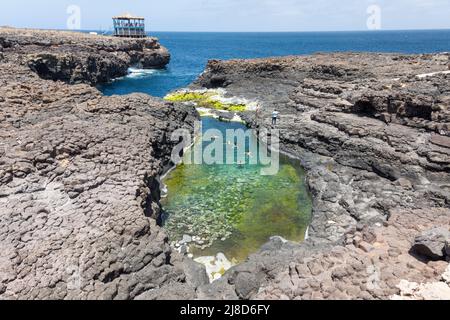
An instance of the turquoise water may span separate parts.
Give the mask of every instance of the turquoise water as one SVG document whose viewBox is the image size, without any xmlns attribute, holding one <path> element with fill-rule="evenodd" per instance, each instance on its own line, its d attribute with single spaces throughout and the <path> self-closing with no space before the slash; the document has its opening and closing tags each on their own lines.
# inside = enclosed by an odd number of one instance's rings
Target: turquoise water
<svg viewBox="0 0 450 320">
<path fill-rule="evenodd" d="M 225 253 L 229 260 L 242 261 L 272 236 L 279 235 L 294 241 L 302 241 L 310 218 L 311 202 L 304 181 L 304 173 L 298 162 L 282 156 L 279 173 L 274 176 L 260 176 L 261 164 L 227 165 L 182 165 L 170 173 L 164 181 L 168 188 L 168 196 L 162 201 L 166 211 L 165 225 L 173 240 L 179 240 L 185 235 L 196 236 L 196 245 L 191 245 L 191 251 L 195 256 L 214 255 L 219 252 Z M 99 88 L 107 95 L 141 92 L 156 96 L 163 97 L 171 91 L 187 86 L 203 71 L 209 59 L 253 58 L 261 57 L 310 54 L 316 52 L 353 51 L 415 53 L 450 51 L 450 30 L 436 31 L 333 32 L 312 33 L 154 33 L 172 54 L 172 62 L 163 70 L 138 71 L 129 76 Z M 243 124 L 219 122 L 211 118 L 203 118 L 204 129 L 215 128 L 221 131 L 232 128 L 243 128 Z"/>
<path fill-rule="evenodd" d="M 150 74 L 115 82 L 101 88 L 106 95 L 142 92 L 161 97 L 165 96 L 170 91 L 184 87 L 191 83 L 204 69 L 209 59 L 255 58 L 260 57 L 310 54 L 317 52 L 352 51 L 385 52 L 418 53 L 450 51 L 450 30 L 439 30 L 435 31 L 381 31 L 359 32 L 319 32 L 297 33 L 180 33 L 166 32 L 150 33 L 159 38 L 161 43 L 169 49 L 172 55 L 172 61 L 166 70 L 154 71 Z"/>
<path fill-rule="evenodd" d="M 279 169 L 276 175 L 261 175 L 262 165 L 257 152 L 259 146 L 265 153 L 268 148 L 264 145 L 259 145 L 256 137 L 249 135 L 243 149 L 245 161 L 237 160 L 238 151 L 234 144 L 238 142 L 225 139 L 220 141 L 224 162 L 228 154 L 234 155 L 233 163 L 223 165 L 219 164 L 206 165 L 184 164 L 179 166 L 163 180 L 168 190 L 168 196 L 161 201 L 166 212 L 164 222 L 172 241 L 180 241 L 184 235 L 199 237 L 198 243 L 191 243 L 190 248 L 195 257 L 204 256 L 214 256 L 218 253 L 223 253 L 231 261 L 239 262 L 244 260 L 252 253 L 256 251 L 273 236 L 277 235 L 290 240 L 300 242 L 304 239 L 311 213 L 311 200 L 304 184 L 304 173 L 298 162 L 281 156 Z M 243 124 L 221 122 L 209 117 L 203 117 L 203 133 L 212 128 L 218 130 L 224 135 L 228 129 L 246 129 Z M 195 147 L 185 155 L 185 159 L 192 159 Z M 211 142 L 203 142 L 204 149 L 211 144 Z"/>
</svg>

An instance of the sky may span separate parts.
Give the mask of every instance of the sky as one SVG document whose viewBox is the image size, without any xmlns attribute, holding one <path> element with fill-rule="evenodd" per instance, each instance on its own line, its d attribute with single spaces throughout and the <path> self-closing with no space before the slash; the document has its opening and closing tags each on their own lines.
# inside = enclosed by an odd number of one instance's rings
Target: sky
<svg viewBox="0 0 450 320">
<path fill-rule="evenodd" d="M 450 0 L 120 0 L 16 0 L 12 1 L 2 1 L 0 12 L 0 26 L 8 26 L 49 29 L 57 29 L 110 30 L 112 26 L 111 16 L 127 12 L 146 17 L 147 31 L 274 31 L 334 31 L 367 30 L 376 25 L 375 29 L 388 30 L 425 29 L 450 29 Z"/>
</svg>

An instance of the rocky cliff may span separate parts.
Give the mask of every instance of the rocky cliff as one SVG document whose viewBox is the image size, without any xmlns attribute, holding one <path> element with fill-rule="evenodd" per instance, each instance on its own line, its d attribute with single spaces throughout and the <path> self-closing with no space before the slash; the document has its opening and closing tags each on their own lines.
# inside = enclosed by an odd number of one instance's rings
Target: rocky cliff
<svg viewBox="0 0 450 320">
<path fill-rule="evenodd" d="M 244 263 L 233 268 L 220 280 L 210 284 L 203 268 L 171 250 L 166 234 L 155 222 L 160 210 L 158 177 L 168 162 L 172 144 L 168 138 L 172 131 L 181 127 L 191 128 L 198 115 L 192 107 L 165 102 L 142 94 L 106 97 L 91 86 L 125 74 L 129 66 L 160 67 L 168 62 L 169 54 L 155 39 L 129 40 L 72 33 L 6 29 L 0 30 L 0 263 L 0 299 L 262 299 L 349 299 L 424 298 L 448 294 L 448 269 L 450 210 L 449 73 L 449 55 L 319 54 L 311 56 L 252 60 L 212 61 L 192 88 L 225 88 L 228 94 L 258 101 L 262 108 L 258 116 L 251 112 L 242 114 L 251 128 L 271 128 L 270 115 L 274 108 L 281 112 L 280 128 L 283 150 L 301 160 L 307 172 L 307 183 L 314 197 L 313 219 L 309 239 L 302 244 L 294 244 L 275 237 Z"/>
<path fill-rule="evenodd" d="M 158 294 L 163 289 L 169 298 L 193 295 L 195 287 L 188 285 L 189 270 L 196 270 L 197 266 L 182 262 L 182 258 L 172 252 L 165 233 L 157 224 L 155 219 L 160 211 L 158 178 L 167 164 L 172 148 L 171 131 L 183 127 L 191 129 L 198 113 L 191 107 L 178 106 L 141 94 L 118 97 L 106 97 L 90 85 L 124 74 L 129 65 L 140 62 L 145 67 L 163 66 L 168 60 L 168 53 L 155 39 L 131 40 L 58 32 L 0 29 L 0 137 L 0 299 L 133 299 L 148 291 L 154 292 L 153 298 L 166 298 Z"/>
<path fill-rule="evenodd" d="M 95 84 L 107 82 L 115 78 L 126 75 L 129 67 L 134 66 L 145 68 L 164 68 L 170 61 L 170 55 L 167 49 L 160 45 L 156 38 L 135 39 L 119 38 L 69 32 L 44 31 L 0 28 L 0 47 L 13 51 L 21 55 L 21 60 L 25 63 L 43 79 L 60 80 L 72 84 L 82 83 Z"/>
<path fill-rule="evenodd" d="M 313 219 L 310 229 L 310 238 L 302 245 L 286 244 L 275 239 L 247 262 L 233 269 L 220 281 L 201 291 L 203 296 L 277 299 L 364 298 L 370 299 L 387 298 L 400 292 L 398 286 L 401 279 L 417 282 L 438 281 L 448 264 L 444 261 L 436 262 L 422 257 L 418 260 L 412 248 L 415 238 L 422 231 L 436 227 L 450 228 L 450 112 L 450 54 L 411 55 L 341 53 L 254 60 L 210 61 L 205 71 L 191 88 L 224 88 L 229 95 L 258 101 L 261 107 L 260 113 L 244 112 L 242 116 L 252 128 L 271 128 L 271 112 L 276 109 L 282 115 L 276 128 L 280 130 L 283 150 L 301 160 L 307 172 L 307 183 L 314 198 Z M 444 241 L 440 238 L 438 251 L 445 260 Z"/>
</svg>

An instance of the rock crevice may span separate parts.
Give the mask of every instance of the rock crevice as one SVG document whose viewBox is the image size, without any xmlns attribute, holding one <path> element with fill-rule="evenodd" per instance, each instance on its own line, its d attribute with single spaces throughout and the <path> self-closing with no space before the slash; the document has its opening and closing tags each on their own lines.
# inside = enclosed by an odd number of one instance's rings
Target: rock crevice
<svg viewBox="0 0 450 320">
<path fill-rule="evenodd" d="M 399 293 L 398 282 L 403 279 L 420 283 L 439 280 L 435 275 L 441 274 L 447 265 L 444 261 L 435 262 L 427 260 L 419 261 L 409 252 L 421 230 L 437 227 L 449 229 L 450 133 L 448 120 L 450 79 L 448 73 L 450 60 L 448 54 L 403 55 L 393 54 L 337 53 L 306 56 L 248 60 L 210 61 L 205 71 L 190 88 L 194 89 L 223 87 L 230 96 L 258 101 L 261 107 L 259 114 L 242 112 L 241 116 L 252 128 L 276 128 L 280 130 L 282 149 L 301 160 L 307 172 L 307 183 L 313 196 L 313 220 L 310 227 L 308 240 L 300 245 L 286 243 L 282 249 L 264 250 L 251 256 L 247 262 L 231 271 L 221 280 L 203 291 L 203 296 L 224 297 L 226 292 L 232 295 L 247 283 L 235 284 L 236 273 L 247 272 L 261 275 L 258 293 L 247 284 L 249 295 L 244 298 L 291 299 L 355 298 L 368 299 L 385 299 Z M 271 114 L 274 109 L 280 112 L 279 124 L 273 127 L 271 123 Z M 370 227 L 369 238 L 362 232 Z"/>
<path fill-rule="evenodd" d="M 21 53 L 21 60 L 26 62 L 30 68 L 38 74 L 41 78 L 54 81 L 58 80 L 73 84 L 79 83 L 98 84 L 111 81 L 116 78 L 126 75 L 129 67 L 134 66 L 145 68 L 164 68 L 170 61 L 170 55 L 167 49 L 160 45 L 156 38 L 134 39 L 118 38 L 70 32 L 62 32 L 27 30 L 21 30 L 2 28 L 0 32 L 0 43 L 6 50 Z"/>
<path fill-rule="evenodd" d="M 71 33 L 24 30 L 0 29 L 4 58 L 0 63 L 2 71 L 0 78 L 0 217 L 0 299 L 133 299 L 149 291 L 155 294 L 154 298 L 161 298 L 160 292 L 178 289 L 188 295 L 194 296 L 196 285 L 187 281 L 184 260 L 171 250 L 166 234 L 157 224 L 156 219 L 159 212 L 159 188 L 155 182 L 169 161 L 173 143 L 165 138 L 178 128 L 192 129 L 198 115 L 194 108 L 170 103 L 142 94 L 107 97 L 91 86 L 125 72 L 130 63 L 149 57 L 162 49 L 154 38 L 139 42 Z M 47 80 L 33 70 L 32 58 L 40 55 L 55 56 L 43 64 L 56 72 Z M 164 56 L 157 56 L 154 61 L 156 67 Z M 144 66 L 151 66 L 151 60 L 147 60 Z"/>
</svg>

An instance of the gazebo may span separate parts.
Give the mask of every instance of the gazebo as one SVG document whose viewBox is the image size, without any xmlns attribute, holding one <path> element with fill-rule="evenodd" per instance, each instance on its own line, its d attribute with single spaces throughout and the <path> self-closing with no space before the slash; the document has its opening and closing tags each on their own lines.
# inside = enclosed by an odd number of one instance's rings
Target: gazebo
<svg viewBox="0 0 450 320">
<path fill-rule="evenodd" d="M 113 17 L 114 32 L 114 36 L 119 37 L 142 38 L 146 37 L 145 28 L 145 18 L 141 17 L 134 16 L 128 13 L 119 16 Z"/>
</svg>

